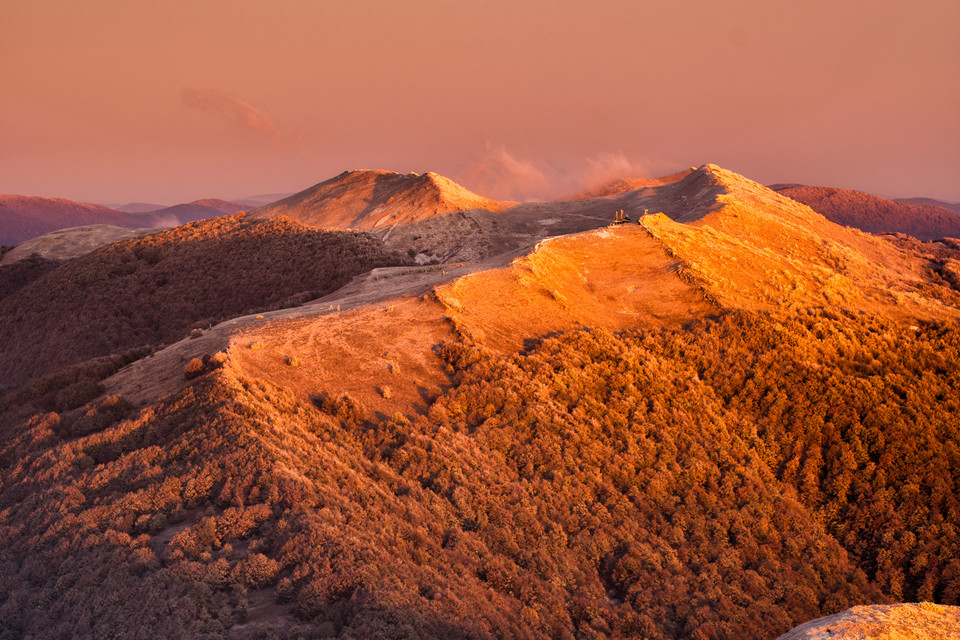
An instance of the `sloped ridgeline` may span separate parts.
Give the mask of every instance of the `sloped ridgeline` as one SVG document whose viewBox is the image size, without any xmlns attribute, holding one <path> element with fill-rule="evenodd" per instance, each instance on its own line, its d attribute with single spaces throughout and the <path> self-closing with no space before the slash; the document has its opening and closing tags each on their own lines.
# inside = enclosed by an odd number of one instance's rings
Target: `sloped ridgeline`
<svg viewBox="0 0 960 640">
<path fill-rule="evenodd" d="M 422 417 L 377 417 L 349 397 L 316 397 L 311 404 L 268 382 L 243 378 L 229 363 L 167 400 L 119 422 L 115 401 L 108 398 L 78 415 L 38 414 L 24 422 L 5 416 L 0 487 L 1 637 L 137 637 L 144 628 L 161 637 L 290 637 L 395 638 L 596 637 L 707 638 L 774 637 L 801 622 L 863 603 L 924 599 L 960 603 L 958 450 L 960 331 L 955 325 L 902 326 L 879 317 L 810 312 L 797 315 L 735 311 L 676 330 L 575 330 L 513 355 L 497 355 L 480 347 L 450 342 L 442 352 L 451 380 Z"/>
<path fill-rule="evenodd" d="M 81 361 L 147 345 L 162 344 L 182 338 L 193 327 L 204 326 L 242 313 L 294 305 L 335 290 L 355 275 L 375 267 L 404 264 L 409 258 L 385 250 L 379 241 L 364 233 L 319 231 L 287 219 L 251 220 L 239 214 L 189 224 L 149 236 L 114 244 L 57 268 L 0 300 L 0 333 L 5 337 L 0 346 L 0 389 L 14 387 L 29 379 Z"/>
</svg>

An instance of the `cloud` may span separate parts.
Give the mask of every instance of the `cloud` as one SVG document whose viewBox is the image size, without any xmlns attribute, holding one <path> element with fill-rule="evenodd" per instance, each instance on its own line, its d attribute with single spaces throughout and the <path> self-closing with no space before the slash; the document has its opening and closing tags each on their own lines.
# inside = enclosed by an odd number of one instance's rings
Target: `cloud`
<svg viewBox="0 0 960 640">
<path fill-rule="evenodd" d="M 270 116 L 262 110 L 244 101 L 223 92 L 208 90 L 185 89 L 182 94 L 182 101 L 185 106 L 191 109 L 218 114 L 228 120 L 238 124 L 242 127 L 267 137 L 279 145 L 286 145 L 289 141 L 288 137 L 282 133 Z"/>
<path fill-rule="evenodd" d="M 488 143 L 485 152 L 472 164 L 463 169 L 456 177 L 457 181 L 480 194 L 491 198 L 511 200 L 523 200 L 546 196 L 552 189 L 552 182 L 533 162 L 517 158 L 503 146 L 495 146 Z"/>
<path fill-rule="evenodd" d="M 622 151 L 597 153 L 574 161 L 566 166 L 556 166 L 518 157 L 501 145 L 493 145 L 488 143 L 484 152 L 472 163 L 454 177 L 458 182 L 482 195 L 494 198 L 523 201 L 536 199 L 543 200 L 568 196 L 573 193 L 600 186 L 619 178 L 647 178 L 666 174 L 672 164 L 643 157 L 629 156 Z"/>
<path fill-rule="evenodd" d="M 170 214 L 170 215 L 152 220 L 151 224 L 155 227 L 160 228 L 172 227 L 179 226 L 181 223 L 178 218 L 174 215 Z"/>
<path fill-rule="evenodd" d="M 581 178 L 581 182 L 585 188 L 598 186 L 619 178 L 636 178 L 653 177 L 652 170 L 654 163 L 646 159 L 629 158 L 621 151 L 613 153 L 601 153 L 591 158 L 586 159 L 586 167 Z"/>
</svg>

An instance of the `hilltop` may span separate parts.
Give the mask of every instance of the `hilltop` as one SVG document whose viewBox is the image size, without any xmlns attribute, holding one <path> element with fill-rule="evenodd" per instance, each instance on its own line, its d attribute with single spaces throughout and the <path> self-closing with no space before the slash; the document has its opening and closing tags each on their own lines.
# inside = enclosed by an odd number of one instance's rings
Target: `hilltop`
<svg viewBox="0 0 960 640">
<path fill-rule="evenodd" d="M 952 243 L 892 242 L 833 222 L 805 205 L 713 164 L 674 178 L 588 199 L 553 203 L 498 203 L 441 213 L 432 200 L 407 199 L 436 178 L 375 172 L 341 175 L 304 211 L 334 212 L 321 224 L 373 224 L 373 234 L 328 234 L 291 220 L 226 218 L 117 244 L 73 262 L 84 270 L 130 269 L 102 286 L 107 291 L 140 291 L 146 274 L 162 273 L 174 287 L 176 270 L 150 271 L 150 258 L 217 281 L 254 270 L 241 257 L 282 255 L 304 263 L 266 263 L 262 281 L 229 281 L 226 290 L 251 297 L 218 311 L 225 320 L 186 337 L 172 328 L 163 348 L 80 361 L 12 392 L 0 404 L 0 564 L 4 569 L 0 630 L 8 636 L 97 637 L 109 629 L 118 636 L 217 637 L 708 638 L 775 637 L 804 622 L 861 605 L 909 601 L 960 602 L 960 459 L 960 377 L 960 291 L 944 274 L 960 252 Z M 310 234 L 379 250 L 376 256 L 407 261 L 360 266 L 299 306 L 240 315 L 234 308 L 266 301 L 317 257 Z M 25 328 L 61 316 L 39 294 L 64 288 L 64 300 L 78 298 L 63 265 L 14 294 Z M 179 293 L 136 306 L 181 314 Z M 393 201 L 373 197 L 377 177 L 396 188 Z M 276 234 L 298 238 L 296 246 L 266 252 Z M 205 261 L 170 263 L 181 245 Z M 621 208 L 632 222 L 610 225 Z M 18 371 L 31 364 L 27 358 L 4 368 Z"/>
<path fill-rule="evenodd" d="M 35 255 L 50 260 L 66 260 L 79 257 L 111 243 L 145 235 L 159 231 L 160 229 L 140 228 L 142 229 L 120 227 L 112 225 L 99 224 L 55 230 L 21 243 L 3 255 L 0 265 L 10 265 Z"/>
<path fill-rule="evenodd" d="M 244 209 L 243 205 L 237 203 L 216 199 L 202 199 L 191 202 L 158 209 L 150 212 L 150 218 L 158 222 L 167 221 L 167 226 L 174 226 L 200 220 L 238 213 Z"/>
<path fill-rule="evenodd" d="M 436 216 L 473 209 L 496 211 L 504 208 L 506 204 L 479 196 L 448 179 L 434 173 L 414 174 L 401 174 L 385 171 L 356 170 L 344 173 L 277 202 L 252 210 L 251 216 L 268 218 L 286 216 L 316 228 L 371 230 L 414 222 Z"/>
<path fill-rule="evenodd" d="M 931 198 L 918 197 L 914 198 L 894 199 L 897 202 L 913 205 L 918 205 L 935 206 L 948 209 L 960 215 L 960 203 L 951 203 Z"/>
</svg>

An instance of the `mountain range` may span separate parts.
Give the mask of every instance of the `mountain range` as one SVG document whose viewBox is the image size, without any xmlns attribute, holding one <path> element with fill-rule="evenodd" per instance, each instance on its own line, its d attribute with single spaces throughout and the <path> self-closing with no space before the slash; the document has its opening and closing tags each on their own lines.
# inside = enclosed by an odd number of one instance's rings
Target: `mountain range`
<svg viewBox="0 0 960 640">
<path fill-rule="evenodd" d="M 0 194 L 0 245 L 15 245 L 47 233 L 61 229 L 94 225 L 108 225 L 129 228 L 148 228 L 174 226 L 201 219 L 235 213 L 244 208 L 238 204 L 216 199 L 199 200 L 189 203 L 152 209 L 153 205 L 130 205 L 124 210 L 112 209 L 102 205 L 76 202 L 60 198 L 48 198 L 8 194 Z"/>
<path fill-rule="evenodd" d="M 768 187 L 709 163 L 659 180 L 622 179 L 556 202 L 522 203 L 490 200 L 437 175 L 352 170 L 269 205 L 112 243 L 64 261 L 36 254 L 0 267 L 0 468 L 0 637 L 681 638 L 800 638 L 837 628 L 851 635 L 884 621 L 935 638 L 957 636 L 960 593 L 960 247 L 946 210 L 885 201 L 854 192 L 795 186 Z"/>
</svg>

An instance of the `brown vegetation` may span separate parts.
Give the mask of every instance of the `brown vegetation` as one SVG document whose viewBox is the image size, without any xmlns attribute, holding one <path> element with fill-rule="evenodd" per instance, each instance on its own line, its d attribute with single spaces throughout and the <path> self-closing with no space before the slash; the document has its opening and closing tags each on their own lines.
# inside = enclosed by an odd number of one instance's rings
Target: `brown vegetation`
<svg viewBox="0 0 960 640">
<path fill-rule="evenodd" d="M 61 260 L 51 260 L 35 254 L 24 259 L 8 264 L 0 265 L 0 299 L 7 297 L 47 273 L 53 270 L 61 264 Z"/>
<path fill-rule="evenodd" d="M 267 382 L 241 377 L 228 367 L 203 376 L 176 397 L 106 427 L 118 403 L 86 409 L 79 427 L 70 412 L 6 419 L 0 529 L 6 578 L 1 622 L 9 637 L 45 630 L 46 637 L 97 635 L 97 629 L 144 629 L 160 635 L 228 635 L 243 623 L 281 635 L 326 634 L 344 637 L 773 637 L 803 621 L 867 602 L 921 598 L 949 604 L 960 600 L 958 466 L 960 378 L 951 374 L 960 358 L 960 327 L 938 323 L 913 330 L 877 316 L 733 314 L 694 324 L 684 330 L 611 332 L 580 330 L 545 340 L 530 351 L 503 356 L 469 344 L 448 343 L 443 352 L 452 385 L 421 415 L 377 417 L 348 396 L 318 396 L 314 406 Z M 108 603 L 137 599 L 136 624 L 129 609 Z M 266 604 L 253 604 L 258 588 L 271 594 Z"/>
</svg>

